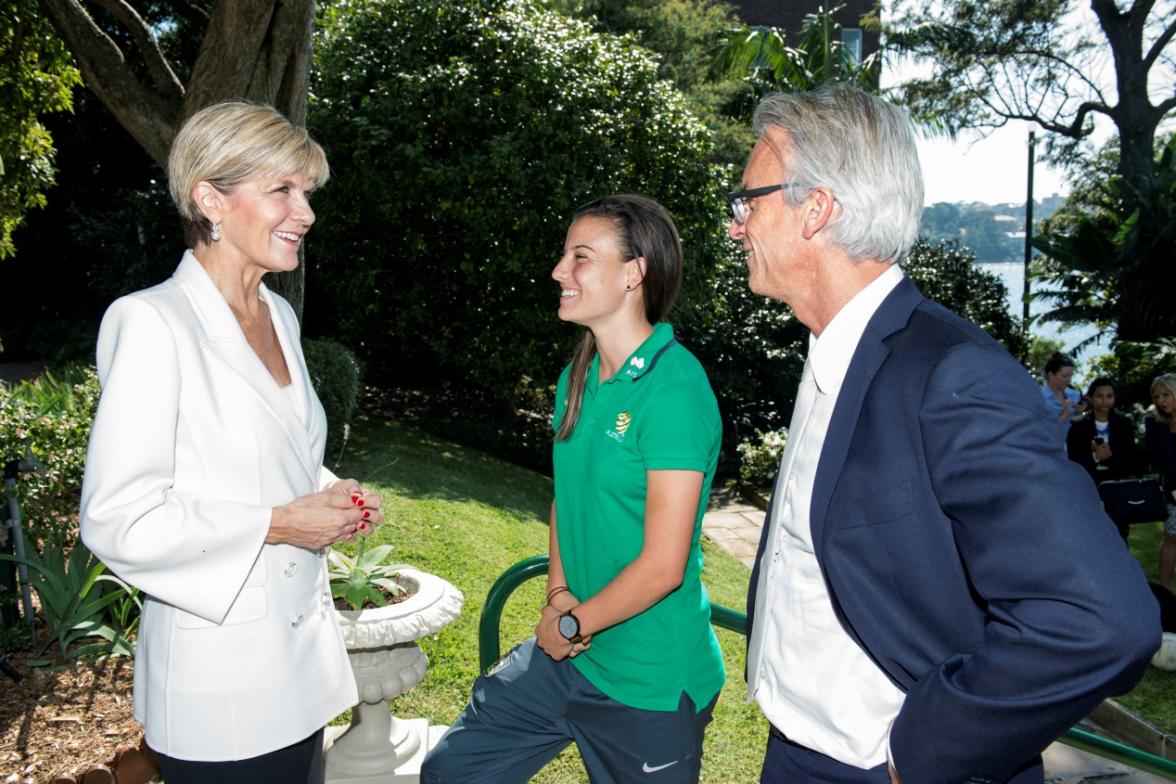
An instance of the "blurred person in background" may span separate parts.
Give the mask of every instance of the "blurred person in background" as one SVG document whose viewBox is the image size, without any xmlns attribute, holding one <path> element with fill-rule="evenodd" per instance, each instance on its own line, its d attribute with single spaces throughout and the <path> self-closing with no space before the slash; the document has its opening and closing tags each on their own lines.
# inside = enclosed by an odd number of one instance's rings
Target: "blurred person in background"
<svg viewBox="0 0 1176 784">
<path fill-rule="evenodd" d="M 1153 403 L 1144 420 L 1146 453 L 1149 463 L 1159 473 L 1168 511 L 1159 557 L 1159 578 L 1162 586 L 1172 591 L 1173 574 L 1176 569 L 1176 375 L 1162 374 L 1154 379 L 1150 388 Z"/>
</svg>

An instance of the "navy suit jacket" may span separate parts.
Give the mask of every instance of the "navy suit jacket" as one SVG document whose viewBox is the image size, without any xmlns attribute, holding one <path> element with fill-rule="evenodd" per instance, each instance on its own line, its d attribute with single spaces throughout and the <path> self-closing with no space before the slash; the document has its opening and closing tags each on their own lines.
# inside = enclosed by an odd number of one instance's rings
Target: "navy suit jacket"
<svg viewBox="0 0 1176 784">
<path fill-rule="evenodd" d="M 972 780 L 1041 781 L 1039 753 L 1107 695 L 1126 691 L 1141 677 L 1160 639 L 1159 612 L 1140 568 L 1105 517 L 1093 483 L 1067 456 L 1054 418 L 1041 406 L 1040 391 L 1024 369 L 981 329 L 924 298 L 907 278 L 883 302 L 864 332 L 844 379 L 816 472 L 810 514 L 814 547 L 836 612 L 845 630 L 907 696 L 889 736 L 894 762 L 904 784 L 947 784 Z M 749 593 L 748 620 L 753 625 L 758 566 L 769 526 L 765 524 Z"/>
</svg>

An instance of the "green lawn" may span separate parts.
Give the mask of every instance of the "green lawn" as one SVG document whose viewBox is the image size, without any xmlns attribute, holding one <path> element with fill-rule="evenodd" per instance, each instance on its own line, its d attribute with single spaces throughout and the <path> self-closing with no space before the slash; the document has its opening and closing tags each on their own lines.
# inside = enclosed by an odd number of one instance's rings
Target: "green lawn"
<svg viewBox="0 0 1176 784">
<path fill-rule="evenodd" d="M 463 592 L 466 600 L 461 618 L 421 644 L 431 663 L 425 682 L 393 703 L 392 712 L 401 717 L 425 716 L 434 724 L 451 724 L 466 703 L 478 667 L 477 624 L 483 602 L 493 581 L 510 565 L 526 557 L 547 552 L 547 517 L 553 489 L 549 478 L 431 436 L 408 426 L 386 421 L 368 420 L 355 423 L 339 475 L 353 477 L 382 491 L 386 521 L 373 535 L 372 542 L 393 544 L 394 558 L 445 578 Z M 714 721 L 707 733 L 702 781 L 720 784 L 757 780 L 767 729 L 755 705 L 744 701 L 744 637 L 721 629 L 718 634 L 728 668 L 728 682 L 717 704 Z M 713 601 L 742 611 L 749 570 L 726 553 L 704 543 L 706 563 L 704 578 Z M 543 597 L 543 580 L 532 580 L 515 593 L 504 612 L 502 650 L 531 635 Z M 568 750 L 533 780 L 550 784 L 587 781 L 575 751 Z"/>
<path fill-rule="evenodd" d="M 1171 734 L 1176 734 L 1176 672 L 1165 672 L 1150 666 L 1143 680 L 1128 694 L 1116 698 L 1123 706 Z M 1158 583 L 1158 556 L 1159 544 L 1162 537 L 1162 523 L 1131 526 L 1129 546 L 1141 564 L 1148 579 Z"/>
<path fill-rule="evenodd" d="M 540 475 L 429 435 L 410 426 L 382 420 L 361 420 L 355 424 L 339 475 L 353 477 L 382 491 L 387 522 L 373 535 L 373 542 L 393 544 L 394 558 L 445 578 L 465 593 L 463 617 L 421 644 L 431 663 L 425 682 L 393 703 L 393 712 L 402 717 L 426 716 L 434 724 L 449 724 L 465 705 L 478 667 L 477 624 L 483 602 L 493 581 L 512 563 L 546 551 L 546 519 L 551 501 L 552 481 Z M 706 738 L 702 781 L 724 783 L 757 780 L 767 728 L 755 705 L 744 700 L 744 637 L 721 629 L 718 633 L 729 675 Z M 1176 675 L 1150 668 L 1142 684 L 1119 701 L 1172 733 L 1176 730 Z M 706 564 L 704 579 L 712 601 L 742 611 L 749 571 L 731 556 L 703 541 Z M 502 628 L 502 650 L 530 635 L 543 597 L 542 580 L 533 580 L 518 590 L 507 605 Z M 1159 524 L 1133 527 L 1130 543 L 1151 579 L 1155 579 Z M 548 784 L 586 781 L 575 750 L 566 751 L 534 780 Z"/>
</svg>

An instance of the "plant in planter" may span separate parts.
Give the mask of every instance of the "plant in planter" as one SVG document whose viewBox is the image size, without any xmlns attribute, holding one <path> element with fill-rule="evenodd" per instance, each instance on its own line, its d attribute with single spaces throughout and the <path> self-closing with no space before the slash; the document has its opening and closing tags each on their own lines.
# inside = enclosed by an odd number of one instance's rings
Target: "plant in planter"
<svg viewBox="0 0 1176 784">
<path fill-rule="evenodd" d="M 365 549 L 366 539 L 360 538 L 357 545 L 357 553 L 354 558 L 332 549 L 327 556 L 332 595 L 337 600 L 342 599 L 351 610 L 359 611 L 368 608 L 385 606 L 390 598 L 394 602 L 405 595 L 407 589 L 398 581 L 400 566 L 383 563 L 393 548 L 389 545 L 382 545 L 369 550 Z"/>
<path fill-rule="evenodd" d="M 460 614 L 464 596 L 442 578 L 402 565 L 383 564 L 393 546 L 383 545 L 366 550 L 361 539 L 355 558 L 333 551 L 328 556 L 330 578 L 341 629 L 358 688 L 360 703 L 353 709 L 350 727 L 329 729 L 326 753 L 326 782 L 416 782 L 424 754 L 445 728 L 429 726 L 427 719 L 401 720 L 390 715 L 388 701 L 416 686 L 425 675 L 428 660 L 416 641 L 443 628 Z"/>
</svg>

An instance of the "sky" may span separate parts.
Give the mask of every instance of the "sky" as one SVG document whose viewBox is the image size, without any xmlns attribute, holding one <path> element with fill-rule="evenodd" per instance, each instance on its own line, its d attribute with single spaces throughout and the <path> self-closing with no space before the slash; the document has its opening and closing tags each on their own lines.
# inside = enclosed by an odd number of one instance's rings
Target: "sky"
<svg viewBox="0 0 1176 784">
<path fill-rule="evenodd" d="M 939 202 L 1025 203 L 1027 192 L 1028 135 L 1032 124 L 1016 122 L 993 132 L 985 139 L 975 132 L 962 132 L 954 142 L 946 138 L 920 138 L 918 146 L 925 184 L 925 201 L 927 205 Z M 1038 200 L 1056 193 L 1065 196 L 1071 189 L 1063 171 L 1053 169 L 1039 160 L 1034 168 L 1034 199 Z M 1044 132 L 1037 129 L 1037 154 L 1041 153 Z"/>
</svg>

